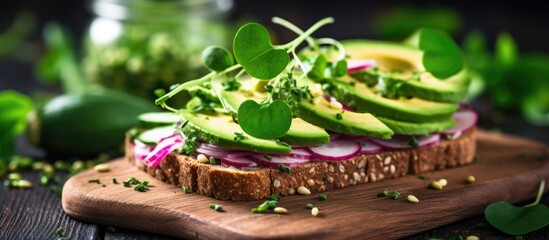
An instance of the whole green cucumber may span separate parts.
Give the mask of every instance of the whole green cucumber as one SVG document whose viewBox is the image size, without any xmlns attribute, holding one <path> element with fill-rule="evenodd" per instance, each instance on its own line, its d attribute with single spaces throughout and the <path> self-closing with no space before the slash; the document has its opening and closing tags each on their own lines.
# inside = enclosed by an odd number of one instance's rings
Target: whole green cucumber
<svg viewBox="0 0 549 240">
<path fill-rule="evenodd" d="M 123 142 L 125 132 L 129 129 L 139 125 L 138 115 L 147 112 L 160 110 L 153 103 L 124 93 L 110 90 L 96 90 L 98 91 L 62 95 L 52 99 L 29 114 L 28 121 L 27 136 L 32 144 L 45 150 L 50 155 L 69 157 L 76 157 L 89 156 L 106 151 L 118 149 Z"/>
</svg>

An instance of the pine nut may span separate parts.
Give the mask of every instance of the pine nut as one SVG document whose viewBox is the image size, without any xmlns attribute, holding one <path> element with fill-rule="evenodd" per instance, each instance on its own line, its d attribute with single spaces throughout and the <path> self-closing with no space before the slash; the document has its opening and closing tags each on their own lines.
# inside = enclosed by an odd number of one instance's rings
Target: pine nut
<svg viewBox="0 0 549 240">
<path fill-rule="evenodd" d="M 317 207 L 313 207 L 311 211 L 312 216 L 316 216 L 315 217 L 319 214 L 319 208 Z"/>
<path fill-rule="evenodd" d="M 413 195 L 408 195 L 407 197 L 407 201 L 413 203 L 419 203 L 419 199 Z"/>
<path fill-rule="evenodd" d="M 470 184 L 475 182 L 476 180 L 476 178 L 474 176 L 470 175 L 466 178 L 466 182 Z"/>
<path fill-rule="evenodd" d="M 310 195 L 311 193 L 311 191 L 307 188 L 303 186 L 301 186 L 297 188 L 297 192 L 302 195 Z"/>
<path fill-rule="evenodd" d="M 479 240 L 481 239 L 477 236 L 472 235 L 468 236 L 467 236 L 466 240 Z"/>
<path fill-rule="evenodd" d="M 17 184 L 17 187 L 24 189 L 30 188 L 32 187 L 32 183 L 30 181 L 22 179 L 23 180 L 18 180 L 16 184 Z"/>
<path fill-rule="evenodd" d="M 441 190 L 443 189 L 443 187 L 440 182 L 437 181 L 433 181 L 430 186 L 430 187 L 434 189 Z"/>
<path fill-rule="evenodd" d="M 109 166 L 106 164 L 99 164 L 95 166 L 94 165 L 94 169 L 99 172 L 109 172 L 111 170 Z"/>
<path fill-rule="evenodd" d="M 273 211 L 276 213 L 280 214 L 284 214 L 288 212 L 289 211 L 285 208 L 281 207 L 275 207 Z"/>
<path fill-rule="evenodd" d="M 204 154 L 200 154 L 197 156 L 197 160 L 201 163 L 205 164 L 210 162 L 210 161 Z"/>
<path fill-rule="evenodd" d="M 448 183 L 449 182 L 445 179 L 439 179 L 438 181 L 442 187 L 445 187 Z"/>
</svg>

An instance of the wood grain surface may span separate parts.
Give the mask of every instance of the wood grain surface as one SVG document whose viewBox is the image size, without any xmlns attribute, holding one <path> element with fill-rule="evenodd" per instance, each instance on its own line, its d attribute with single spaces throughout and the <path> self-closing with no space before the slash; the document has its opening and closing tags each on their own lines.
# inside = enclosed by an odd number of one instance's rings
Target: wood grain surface
<svg viewBox="0 0 549 240">
<path fill-rule="evenodd" d="M 213 239 L 244 239 L 317 238 L 321 239 L 368 238 L 392 239 L 406 236 L 444 225 L 482 213 L 483 209 L 492 202 L 504 200 L 516 203 L 534 197 L 541 179 L 549 180 L 548 146 L 519 138 L 479 132 L 477 141 L 479 161 L 469 166 L 424 174 L 432 180 L 446 178 L 450 184 L 443 190 L 433 190 L 425 188 L 430 182 L 412 176 L 350 187 L 325 193 L 330 197 L 325 201 L 317 201 L 318 195 L 284 197 L 278 204 L 290 210 L 287 215 L 267 214 L 252 214 L 249 210 L 263 201 L 235 202 L 221 201 L 195 194 L 186 194 L 180 189 L 153 179 L 121 159 L 110 163 L 112 172 L 101 173 L 91 170 L 72 177 L 65 184 L 62 199 L 63 208 L 68 215 L 84 221 L 188 238 Z M 112 183 L 112 177 L 121 181 L 133 176 L 140 180 L 151 179 L 151 189 L 146 192 L 140 192 Z M 397 200 L 375 197 L 384 188 L 400 191 L 402 197 Z M 305 206 L 309 202 L 320 208 L 320 215 L 314 218 Z M 405 200 L 408 193 L 420 198 L 420 203 L 412 204 Z M 222 204 L 225 212 L 216 212 L 209 208 L 209 204 Z M 474 175 L 478 180 L 473 184 L 467 184 L 463 181 L 469 175 Z M 103 184 L 88 183 L 89 179 L 99 178 Z"/>
</svg>

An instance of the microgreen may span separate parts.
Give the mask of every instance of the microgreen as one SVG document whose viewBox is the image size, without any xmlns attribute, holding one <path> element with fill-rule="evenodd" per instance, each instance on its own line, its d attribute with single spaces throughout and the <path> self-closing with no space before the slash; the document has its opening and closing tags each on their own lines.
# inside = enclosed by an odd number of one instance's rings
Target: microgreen
<svg viewBox="0 0 549 240">
<path fill-rule="evenodd" d="M 452 38 L 445 33 L 436 29 L 422 28 L 412 35 L 407 42 L 412 45 L 419 48 L 424 52 L 422 62 L 426 70 L 436 77 L 441 79 L 445 79 L 461 71 L 464 66 L 464 56 L 459 47 L 452 39 Z"/>
<path fill-rule="evenodd" d="M 27 113 L 32 109 L 33 103 L 30 98 L 17 92 L 8 90 L 0 92 L 0 154 L 0 158 L 9 156 L 15 153 L 15 139 L 25 130 Z"/>
<path fill-rule="evenodd" d="M 324 56 L 323 55 L 319 55 L 319 56 L 311 58 L 307 58 L 304 62 L 303 60 L 304 67 L 304 71 L 309 79 L 314 80 L 320 80 L 324 78 L 325 77 L 325 73 L 328 66 L 328 62 Z"/>
<path fill-rule="evenodd" d="M 281 163 L 278 166 L 280 171 L 288 173 L 291 173 L 291 168 Z"/>
<path fill-rule="evenodd" d="M 238 109 L 238 120 L 241 127 L 245 132 L 252 136 L 265 139 L 273 139 L 281 137 L 286 134 L 290 127 L 292 118 L 292 112 L 288 105 L 282 101 L 276 100 L 270 103 L 259 104 L 250 99 L 243 102 Z"/>
<path fill-rule="evenodd" d="M 522 235 L 531 232 L 549 225 L 549 207 L 539 203 L 544 192 L 545 188 L 545 182 L 543 179 L 541 182 L 536 200 L 532 203 L 521 207 L 516 207 L 507 202 L 503 201 L 490 204 L 485 210 L 485 216 L 490 224 L 499 230 L 507 234 L 514 235 Z"/>
<path fill-rule="evenodd" d="M 235 135 L 233 140 L 237 142 L 243 140 L 247 138 L 243 133 L 239 132 L 234 132 L 234 136 Z"/>
<path fill-rule="evenodd" d="M 239 89 L 241 85 L 241 83 L 240 83 L 233 78 L 227 80 L 222 82 L 221 84 L 224 90 L 229 91 L 235 91 Z"/>
<path fill-rule="evenodd" d="M 210 46 L 205 49 L 202 54 L 202 59 L 206 67 L 211 70 L 219 72 L 231 67 L 234 63 L 233 59 L 231 55 L 225 48 L 218 46 Z"/>
</svg>

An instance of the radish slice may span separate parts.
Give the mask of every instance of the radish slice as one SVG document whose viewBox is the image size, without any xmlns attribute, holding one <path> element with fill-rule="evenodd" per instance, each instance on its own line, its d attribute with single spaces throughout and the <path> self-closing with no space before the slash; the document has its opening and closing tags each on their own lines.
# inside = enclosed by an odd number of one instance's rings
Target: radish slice
<svg viewBox="0 0 549 240">
<path fill-rule="evenodd" d="M 363 139 L 354 140 L 361 146 L 361 150 L 360 153 L 365 154 L 372 154 L 381 152 L 383 149 L 382 147 L 366 139 L 362 138 Z"/>
<path fill-rule="evenodd" d="M 154 147 L 146 144 L 136 139 L 134 141 L 134 150 L 133 148 L 134 157 L 140 160 L 142 160 L 146 158 L 154 149 Z"/>
<path fill-rule="evenodd" d="M 143 160 L 145 164 L 152 168 L 154 168 L 163 161 L 166 156 L 171 152 L 185 145 L 184 144 L 183 139 L 181 135 L 177 134 L 172 137 L 161 140 L 157 145 Z"/>
<path fill-rule="evenodd" d="M 341 137 L 343 135 L 339 133 L 330 133 L 330 141 L 336 140 L 337 139 Z"/>
<path fill-rule="evenodd" d="M 442 132 L 442 133 L 453 136 L 455 134 L 459 132 L 464 132 L 472 127 L 476 125 L 478 117 L 477 113 L 471 110 L 462 110 L 457 112 L 451 117 L 456 121 L 456 125 Z"/>
<path fill-rule="evenodd" d="M 347 72 L 350 73 L 352 72 L 361 70 L 377 66 L 377 62 L 375 60 L 371 59 L 355 59 L 351 60 L 347 60 L 347 64 L 348 68 Z"/>
<path fill-rule="evenodd" d="M 391 149 L 400 149 L 421 148 L 426 147 L 435 144 L 439 142 L 440 138 L 440 134 L 432 134 L 428 136 L 416 136 L 416 140 L 418 141 L 418 147 L 414 147 L 410 145 L 411 136 L 403 137 L 399 137 L 388 140 L 381 139 L 375 138 L 370 138 L 370 140 L 384 148 Z"/>
<path fill-rule="evenodd" d="M 272 167 L 278 167 L 280 163 L 286 165 L 284 166 L 292 167 L 300 165 L 308 162 L 311 160 L 298 158 L 285 157 L 277 156 L 273 156 L 266 154 L 262 155 L 260 154 L 256 154 L 251 156 L 255 162 L 256 161 L 259 164 L 263 166 Z"/>
<path fill-rule="evenodd" d="M 316 156 L 322 160 L 335 161 L 340 161 L 349 159 L 359 154 L 361 149 L 360 145 L 356 142 L 341 139 L 337 139 L 325 145 L 320 146 L 316 147 L 309 147 L 309 149 L 314 156 Z"/>
<path fill-rule="evenodd" d="M 221 158 L 228 157 L 229 154 L 234 153 L 231 151 L 226 151 L 212 150 L 199 146 L 201 147 L 197 148 L 196 152 L 200 154 L 203 154 L 208 157 Z"/>
<path fill-rule="evenodd" d="M 341 138 L 343 139 L 355 141 L 358 140 L 365 138 L 364 136 L 360 136 L 348 135 L 342 135 Z"/>
<path fill-rule="evenodd" d="M 285 157 L 295 158 L 306 159 L 310 159 L 313 157 L 311 153 L 304 149 L 293 149 L 290 153 L 286 154 L 282 154 L 276 155 L 274 156 Z"/>
<path fill-rule="evenodd" d="M 206 143 L 201 143 L 200 146 L 200 148 L 209 149 L 207 150 L 216 151 L 221 151 L 225 152 L 238 151 L 234 149 L 225 148 L 210 144 Z"/>
<path fill-rule="evenodd" d="M 255 167 L 259 165 L 256 162 L 249 159 L 245 157 L 231 158 L 227 157 L 225 158 L 221 158 L 221 164 L 227 165 L 235 167 Z"/>
<path fill-rule="evenodd" d="M 246 151 L 229 151 L 231 152 L 227 152 L 227 157 L 230 158 L 236 158 L 247 157 L 258 153 Z"/>
</svg>

